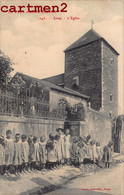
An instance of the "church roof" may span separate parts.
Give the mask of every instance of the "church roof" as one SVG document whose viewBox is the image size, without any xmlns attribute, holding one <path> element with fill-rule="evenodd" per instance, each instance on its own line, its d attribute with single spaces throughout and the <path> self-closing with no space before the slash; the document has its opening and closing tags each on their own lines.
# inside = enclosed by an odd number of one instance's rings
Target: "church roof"
<svg viewBox="0 0 124 195">
<path fill-rule="evenodd" d="M 107 41 L 94 30 L 92 29 L 91 29 L 76 41 L 72 44 L 66 49 L 63 51 L 66 52 L 82 46 L 86 45 L 90 43 L 98 40 L 102 40 L 107 43 L 109 47 L 113 50 L 114 50 L 114 53 L 115 51 L 118 56 L 119 54 Z"/>
<path fill-rule="evenodd" d="M 53 83 L 54 84 L 58 84 L 56 85 L 61 84 L 65 83 L 64 82 L 64 74 L 65 73 L 61 74 L 50 77 L 42 79 L 43 81 L 47 81 Z"/>
<path fill-rule="evenodd" d="M 22 73 L 17 72 L 8 84 L 7 88 L 11 90 L 12 92 L 12 83 L 13 83 L 15 78 L 18 77 L 20 77 L 23 83 L 23 79 L 28 81 L 29 82 L 35 83 L 35 82 L 40 86 L 44 86 L 48 89 L 56 90 L 57 91 L 71 95 L 82 98 L 88 100 L 90 99 L 90 97 L 86 95 L 80 93 L 72 90 L 68 88 L 63 88 L 56 85 L 50 82 L 36 78 L 26 75 Z"/>
</svg>

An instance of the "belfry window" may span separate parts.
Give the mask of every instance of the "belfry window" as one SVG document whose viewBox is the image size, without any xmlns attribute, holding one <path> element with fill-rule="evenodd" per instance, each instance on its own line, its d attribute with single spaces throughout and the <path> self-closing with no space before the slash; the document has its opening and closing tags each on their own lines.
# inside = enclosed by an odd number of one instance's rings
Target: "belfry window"
<svg viewBox="0 0 124 195">
<path fill-rule="evenodd" d="M 75 91 L 76 90 L 79 88 L 79 76 L 75 76 L 77 77 L 73 77 L 73 80 L 72 87 Z"/>
<path fill-rule="evenodd" d="M 114 100 L 113 99 L 113 95 L 111 93 L 110 95 L 110 101 Z"/>
<path fill-rule="evenodd" d="M 74 82 L 72 83 L 75 84 L 78 86 L 79 86 L 79 76 L 75 76 L 77 77 L 73 77 Z"/>
</svg>

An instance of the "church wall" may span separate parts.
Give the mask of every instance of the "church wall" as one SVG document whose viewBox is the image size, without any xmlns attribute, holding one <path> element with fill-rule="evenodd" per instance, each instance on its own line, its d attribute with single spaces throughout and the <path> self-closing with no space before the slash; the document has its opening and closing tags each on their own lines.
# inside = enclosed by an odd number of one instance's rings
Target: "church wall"
<svg viewBox="0 0 124 195">
<path fill-rule="evenodd" d="M 73 106 L 75 104 L 79 103 L 79 102 L 83 103 L 84 107 L 88 106 L 87 105 L 87 101 L 82 99 L 83 98 L 73 96 L 73 95 L 64 94 L 64 93 L 57 91 L 51 90 L 50 93 L 50 111 L 55 108 L 57 107 L 58 103 L 58 102 L 60 99 L 65 98 L 70 105 Z"/>
<path fill-rule="evenodd" d="M 73 89 L 73 85 L 72 87 L 74 80 L 72 79 L 76 76 L 80 77 L 79 78 L 79 86 L 76 90 L 83 94 L 85 94 L 91 97 L 91 107 L 94 109 L 99 110 L 101 106 L 101 45 L 100 41 L 95 41 L 91 43 L 86 45 L 79 48 L 74 49 L 70 51 L 65 52 L 65 87 L 67 87 Z"/>
<path fill-rule="evenodd" d="M 102 80 L 103 78 L 102 87 L 102 104 L 103 110 L 108 116 L 109 114 L 109 112 L 112 111 L 112 116 L 117 116 L 118 114 L 118 57 L 116 53 L 115 55 L 115 51 L 114 53 L 111 48 L 107 46 L 107 44 L 102 41 L 101 45 L 102 49 Z M 112 95 L 112 101 L 110 101 L 110 95 Z"/>
</svg>

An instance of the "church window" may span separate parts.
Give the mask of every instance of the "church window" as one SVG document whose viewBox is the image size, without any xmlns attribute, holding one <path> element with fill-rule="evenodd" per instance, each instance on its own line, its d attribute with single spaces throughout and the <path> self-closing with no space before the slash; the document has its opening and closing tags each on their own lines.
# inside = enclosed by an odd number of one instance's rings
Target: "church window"
<svg viewBox="0 0 124 195">
<path fill-rule="evenodd" d="M 113 97 L 111 93 L 110 95 L 110 101 L 114 100 L 113 99 Z"/>
<path fill-rule="evenodd" d="M 113 76 L 109 75 L 109 78 L 112 79 L 112 77 Z"/>
<path fill-rule="evenodd" d="M 110 111 L 109 114 L 110 117 L 112 117 L 112 111 Z"/>
<path fill-rule="evenodd" d="M 79 86 L 79 76 L 75 76 L 77 77 L 73 77 L 74 83 L 72 84 L 77 84 L 75 85 Z"/>
<path fill-rule="evenodd" d="M 30 97 L 30 89 L 28 87 L 26 91 L 26 96 L 29 97 Z"/>
<path fill-rule="evenodd" d="M 111 63 L 115 60 L 112 58 L 110 58 Z"/>
</svg>

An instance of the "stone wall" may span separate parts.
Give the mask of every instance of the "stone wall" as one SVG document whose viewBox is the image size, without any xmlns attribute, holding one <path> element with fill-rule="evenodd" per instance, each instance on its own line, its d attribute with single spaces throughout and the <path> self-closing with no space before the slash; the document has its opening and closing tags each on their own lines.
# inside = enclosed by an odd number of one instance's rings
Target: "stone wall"
<svg viewBox="0 0 124 195">
<path fill-rule="evenodd" d="M 8 129 L 12 130 L 13 134 L 13 137 L 16 133 L 25 134 L 28 136 L 31 135 L 37 135 L 39 137 L 44 135 L 47 139 L 50 132 L 53 132 L 55 135 L 55 129 L 59 127 L 64 128 L 64 121 L 47 120 L 43 119 L 35 119 L 20 117 L 14 117 L 4 116 L 0 116 L 0 135 L 5 135 L 6 130 Z"/>
<path fill-rule="evenodd" d="M 99 112 L 95 111 L 91 109 L 88 109 L 87 112 L 87 117 L 85 122 L 80 122 L 80 134 L 86 136 L 89 134 L 90 134 L 93 140 L 98 141 L 101 143 L 101 146 L 105 146 L 108 142 L 108 141 L 112 140 L 112 124 L 110 118 L 106 116 Z"/>
<path fill-rule="evenodd" d="M 85 121 L 69 121 L 59 120 L 37 119 L 20 117 L 0 116 L 0 135 L 5 135 L 5 133 L 7 129 L 11 129 L 13 133 L 13 137 L 16 133 L 25 134 L 28 136 L 32 134 L 35 135 L 39 137 L 43 135 L 48 139 L 49 132 L 53 132 L 55 135 L 56 133 L 55 129 L 59 127 L 63 128 L 66 127 L 70 127 L 71 129 L 71 135 L 76 136 L 80 135 L 83 136 L 88 136 L 86 135 L 90 134 L 93 140 L 100 141 L 102 146 L 106 145 L 112 138 L 112 126 L 111 121 L 109 117 L 107 117 L 101 113 L 93 110 L 92 109 L 88 109 L 86 114 L 86 118 Z"/>
</svg>

